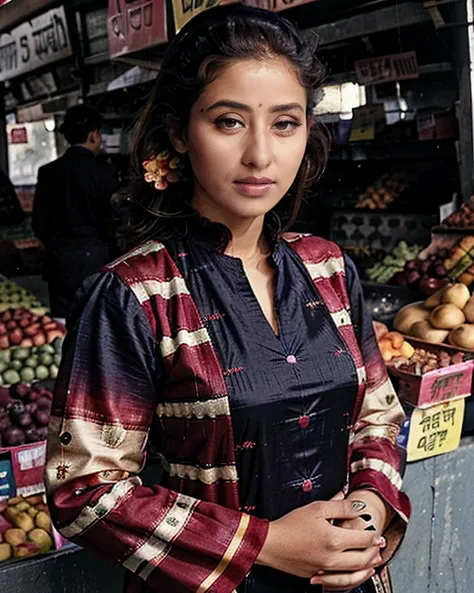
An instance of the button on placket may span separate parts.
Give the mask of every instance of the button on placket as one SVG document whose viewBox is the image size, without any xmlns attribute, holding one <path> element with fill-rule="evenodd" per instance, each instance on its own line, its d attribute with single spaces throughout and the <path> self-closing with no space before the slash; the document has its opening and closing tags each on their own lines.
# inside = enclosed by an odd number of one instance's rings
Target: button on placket
<svg viewBox="0 0 474 593">
<path fill-rule="evenodd" d="M 309 425 L 310 418 L 306 415 L 301 415 L 298 421 L 299 425 L 302 429 L 306 429 Z"/>
<path fill-rule="evenodd" d="M 305 479 L 307 480 L 304 480 L 301 486 L 302 490 L 305 492 L 309 492 L 312 490 L 313 486 L 312 481 L 309 479 Z"/>
<path fill-rule="evenodd" d="M 296 357 L 293 355 L 288 355 L 286 358 L 286 362 L 289 364 L 296 364 L 297 362 Z"/>
</svg>

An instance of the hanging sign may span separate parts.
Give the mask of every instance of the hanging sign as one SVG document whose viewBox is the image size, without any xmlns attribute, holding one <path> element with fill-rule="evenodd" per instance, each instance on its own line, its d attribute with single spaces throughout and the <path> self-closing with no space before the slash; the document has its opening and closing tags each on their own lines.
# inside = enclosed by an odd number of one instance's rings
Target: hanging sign
<svg viewBox="0 0 474 593">
<path fill-rule="evenodd" d="M 214 7 L 218 5 L 234 4 L 240 0 L 173 0 L 173 5 L 174 22 L 176 33 L 195 16 L 203 11 Z M 241 0 L 241 3 L 250 6 L 277 12 L 290 8 L 309 3 L 316 0 Z"/>
<path fill-rule="evenodd" d="M 383 128 L 385 124 L 385 111 L 384 104 L 369 104 L 353 109 L 352 127 L 349 139 L 349 142 L 364 141 L 370 141 L 375 139 L 375 137 Z"/>
<path fill-rule="evenodd" d="M 411 79 L 415 79 L 419 77 L 419 70 L 416 52 L 413 51 L 404 53 L 385 56 L 361 60 L 355 62 L 356 76 L 357 82 L 361 85 L 372 85 L 396 81 Z"/>
<path fill-rule="evenodd" d="M 53 9 L 20 25 L 8 32 L 0 35 L 0 81 L 4 81 L 72 55 L 72 50 L 70 42 L 64 9 L 62 6 Z"/>
<path fill-rule="evenodd" d="M 425 409 L 415 408 L 411 417 L 407 447 L 407 461 L 414 461 L 453 451 L 459 446 L 464 415 L 465 399 L 458 399 L 447 403 L 433 406 Z"/>
<path fill-rule="evenodd" d="M 133 52 L 165 43 L 167 39 L 166 14 L 166 4 L 164 0 L 109 0 L 108 9 L 108 20 L 107 24 L 110 56 L 114 58 Z"/>
<path fill-rule="evenodd" d="M 18 128 L 14 128 L 11 130 L 10 139 L 10 144 L 27 144 L 28 142 L 28 138 L 27 131 L 26 127 L 16 127 Z"/>
</svg>

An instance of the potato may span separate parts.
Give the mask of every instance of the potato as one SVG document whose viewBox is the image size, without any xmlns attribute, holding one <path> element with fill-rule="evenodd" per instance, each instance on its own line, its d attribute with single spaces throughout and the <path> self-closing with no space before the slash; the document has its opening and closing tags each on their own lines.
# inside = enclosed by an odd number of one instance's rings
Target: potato
<svg viewBox="0 0 474 593">
<path fill-rule="evenodd" d="M 43 529 L 39 528 L 34 528 L 28 535 L 28 540 L 37 544 L 41 552 L 47 552 L 51 549 L 53 545 L 53 541 L 51 537 L 48 532 Z"/>
<path fill-rule="evenodd" d="M 22 501 L 22 502 L 17 504 L 16 507 L 18 511 L 25 511 L 29 509 L 31 505 L 27 502 L 26 501 Z"/>
<path fill-rule="evenodd" d="M 12 555 L 12 549 L 10 544 L 8 543 L 1 543 L 0 546 L 0 562 L 2 562 L 10 559 Z"/>
<path fill-rule="evenodd" d="M 49 533 L 53 532 L 52 531 L 51 524 L 51 520 L 49 516 L 46 512 L 42 511 L 38 513 L 38 514 L 35 518 L 36 526 L 43 529 Z"/>
<path fill-rule="evenodd" d="M 444 330 L 436 329 L 432 327 L 428 320 L 424 320 L 415 323 L 412 327 L 411 331 L 413 336 L 426 341 L 433 343 L 443 343 L 448 336 L 449 330 Z"/>
<path fill-rule="evenodd" d="M 15 506 L 20 503 L 25 501 L 23 497 L 15 497 L 8 500 L 8 505 L 11 506 Z"/>
<path fill-rule="evenodd" d="M 425 300 L 424 305 L 425 308 L 429 309 L 433 309 L 440 305 L 442 302 L 442 298 L 445 291 L 448 287 L 444 286 L 429 297 Z"/>
<path fill-rule="evenodd" d="M 434 309 L 430 316 L 429 320 L 432 326 L 437 329 L 452 329 L 464 323 L 465 319 L 464 312 L 454 304 L 443 304 Z"/>
<path fill-rule="evenodd" d="M 414 323 L 428 319 L 430 314 L 430 311 L 424 308 L 422 304 L 417 303 L 415 304 L 411 304 L 404 307 L 398 312 L 394 320 L 394 326 L 395 330 L 403 334 L 411 335 L 411 329 Z"/>
<path fill-rule="evenodd" d="M 26 532 L 30 531 L 35 528 L 35 523 L 33 519 L 29 514 L 25 512 L 21 512 L 15 517 L 14 522 L 15 526 L 21 529 Z"/>
<path fill-rule="evenodd" d="M 16 528 L 11 528 L 6 531 L 4 535 L 5 541 L 14 547 L 20 545 L 26 541 L 26 533 L 22 529 Z"/>
<path fill-rule="evenodd" d="M 34 518 L 40 511 L 37 509 L 33 507 L 32 507 L 27 511 L 30 516 Z"/>
<path fill-rule="evenodd" d="M 7 519 L 10 523 L 14 523 L 15 518 L 19 513 L 19 511 L 15 508 L 17 507 L 9 507 L 5 512 L 4 514 Z"/>
<path fill-rule="evenodd" d="M 474 325 L 468 324 L 464 324 L 457 327 L 450 332 L 449 337 L 449 341 L 453 346 L 469 350 L 474 350 Z"/>
<path fill-rule="evenodd" d="M 470 298 L 465 306 L 463 310 L 464 316 L 465 314 L 466 320 L 470 323 L 474 323 L 474 297 L 470 297 Z"/>
<path fill-rule="evenodd" d="M 451 304 L 457 307 L 462 310 L 464 308 L 470 297 L 469 290 L 466 285 L 461 283 L 458 283 L 447 287 L 443 293 L 442 298 L 442 304 Z"/>
</svg>

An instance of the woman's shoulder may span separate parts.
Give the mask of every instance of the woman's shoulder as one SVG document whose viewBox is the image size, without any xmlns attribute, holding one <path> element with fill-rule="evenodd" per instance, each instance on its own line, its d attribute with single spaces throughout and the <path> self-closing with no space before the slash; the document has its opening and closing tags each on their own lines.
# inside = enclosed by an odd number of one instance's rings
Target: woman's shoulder
<svg viewBox="0 0 474 593">
<path fill-rule="evenodd" d="M 343 259 L 343 254 L 341 249 L 336 243 L 318 236 L 310 234 L 293 232 L 291 233 L 284 233 L 282 236 L 283 240 L 295 250 L 306 263 L 319 263 L 330 258 Z"/>
</svg>

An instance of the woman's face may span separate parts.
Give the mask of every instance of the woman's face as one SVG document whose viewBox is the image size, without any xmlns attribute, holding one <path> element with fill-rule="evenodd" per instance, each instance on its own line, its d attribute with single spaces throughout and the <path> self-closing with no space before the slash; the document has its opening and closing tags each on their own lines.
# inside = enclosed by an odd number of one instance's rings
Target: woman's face
<svg viewBox="0 0 474 593">
<path fill-rule="evenodd" d="M 207 86 L 192 108 L 186 135 L 182 148 L 188 152 L 195 178 L 193 203 L 201 214 L 215 220 L 252 219 L 262 216 L 273 208 L 287 192 L 295 178 L 304 155 L 307 141 L 306 93 L 288 62 L 278 57 L 262 61 L 252 60 L 240 61 L 226 67 L 214 81 Z"/>
</svg>

